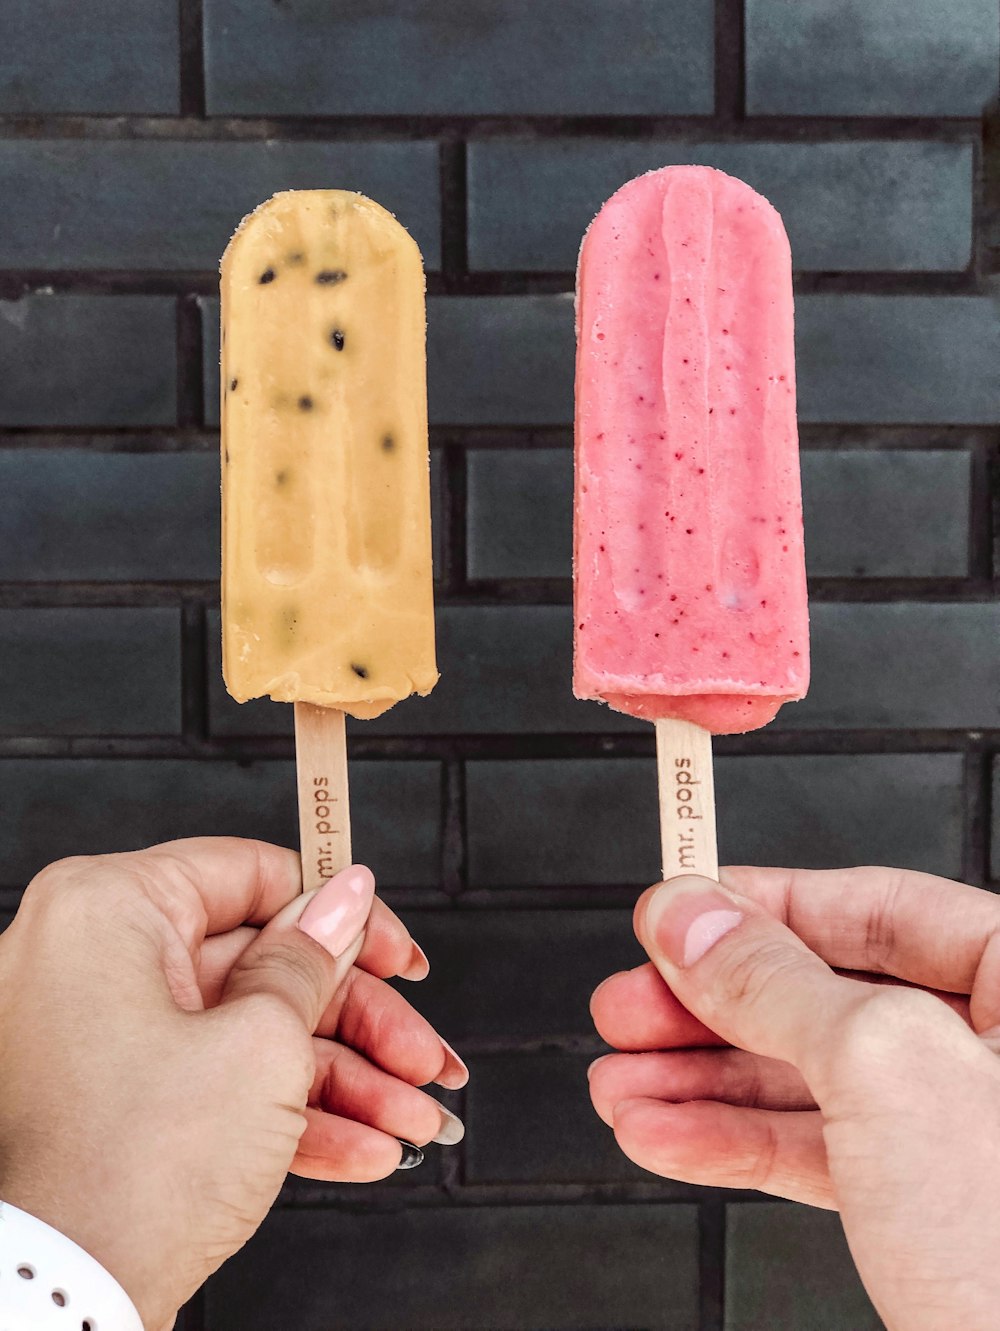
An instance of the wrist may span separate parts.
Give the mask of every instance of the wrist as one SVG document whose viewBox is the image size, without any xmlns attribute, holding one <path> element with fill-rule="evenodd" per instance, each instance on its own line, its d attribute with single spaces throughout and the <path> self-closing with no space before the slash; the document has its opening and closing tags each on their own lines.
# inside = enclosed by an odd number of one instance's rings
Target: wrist
<svg viewBox="0 0 1000 1331">
<path fill-rule="evenodd" d="M 0 1205 L 15 1209 L 61 1235 L 90 1259 L 122 1290 L 124 1296 L 138 1311 L 147 1325 L 155 1325 L 149 1315 L 156 1306 L 155 1294 L 143 1268 L 144 1262 L 136 1263 L 129 1248 L 137 1240 L 128 1234 L 129 1227 L 105 1193 L 99 1201 L 90 1201 L 82 1195 L 84 1190 L 71 1184 L 65 1194 L 58 1196 L 35 1170 L 27 1175 L 16 1170 L 0 1173 Z M 53 1169 L 54 1175 L 71 1179 L 73 1175 Z"/>
<path fill-rule="evenodd" d="M 3 1280 L 3 1322 L 15 1331 L 60 1331 L 67 1326 L 66 1309 L 76 1326 L 114 1331 L 143 1331 L 143 1325 L 135 1305 L 112 1275 L 91 1255 L 57 1229 L 8 1201 L 0 1198 L 0 1274 Z"/>
</svg>

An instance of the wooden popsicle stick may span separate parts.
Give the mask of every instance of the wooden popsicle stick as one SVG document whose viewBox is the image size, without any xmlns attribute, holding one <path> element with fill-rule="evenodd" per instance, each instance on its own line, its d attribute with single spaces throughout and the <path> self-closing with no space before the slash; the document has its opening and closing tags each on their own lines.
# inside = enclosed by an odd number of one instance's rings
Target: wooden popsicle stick
<svg viewBox="0 0 1000 1331">
<path fill-rule="evenodd" d="M 298 702 L 294 704 L 297 776 L 303 891 L 311 891 L 352 863 L 345 714 L 342 710 Z"/>
<path fill-rule="evenodd" d="M 718 879 L 718 860 L 711 733 L 699 726 L 687 721 L 667 718 L 655 721 L 657 754 L 663 878 L 667 879 L 683 873 L 690 873 Z"/>
</svg>

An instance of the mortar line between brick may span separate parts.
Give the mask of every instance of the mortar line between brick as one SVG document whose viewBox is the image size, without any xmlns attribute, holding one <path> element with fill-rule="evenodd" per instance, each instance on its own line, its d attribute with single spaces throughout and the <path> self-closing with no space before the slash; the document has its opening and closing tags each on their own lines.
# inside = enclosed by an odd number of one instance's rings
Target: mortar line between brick
<svg viewBox="0 0 1000 1331">
<path fill-rule="evenodd" d="M 964 762 L 963 839 L 963 880 L 975 885 L 982 885 L 989 881 L 991 874 L 991 817 L 993 756 L 987 752 L 971 752 L 966 754 Z"/>
<path fill-rule="evenodd" d="M 745 117 L 745 23 L 744 0 L 715 0 L 715 120 L 722 127 L 737 127 Z"/>
<path fill-rule="evenodd" d="M 467 595 L 467 502 L 468 482 L 465 449 L 451 441 L 442 448 L 442 508 L 444 520 L 444 567 L 441 572 L 440 592 L 449 597 Z"/>
<path fill-rule="evenodd" d="M 407 737 L 371 736 L 352 732 L 351 754 L 359 761 L 440 762 L 604 761 L 649 759 L 654 751 L 652 732 L 597 733 L 430 735 Z M 918 754 L 994 753 L 1000 751 L 1000 727 L 956 730 L 908 729 L 871 730 L 766 730 L 743 736 L 719 736 L 714 748 L 719 758 L 904 756 Z M 295 750 L 291 736 L 223 737 L 196 743 L 173 734 L 120 736 L 78 735 L 52 737 L 26 734 L 0 736 L 0 760 L 17 758 L 207 760 L 238 763 L 291 761 Z"/>
<path fill-rule="evenodd" d="M 465 767 L 464 759 L 454 757 L 444 762 L 442 770 L 442 888 L 449 898 L 458 897 L 466 889 L 468 852 L 467 843 Z"/>
<path fill-rule="evenodd" d="M 204 388 L 202 327 L 201 312 L 196 299 L 192 296 L 182 296 L 176 303 L 176 358 L 177 416 L 179 427 L 197 429 L 204 428 Z"/>
<path fill-rule="evenodd" d="M 215 297 L 218 293 L 218 274 L 213 270 L 99 269 L 18 269 L 0 269 L 0 299 L 16 300 L 37 295 L 108 297 L 123 296 L 146 296 Z M 992 290 L 990 282 L 969 271 L 927 270 L 923 271 L 863 270 L 799 271 L 794 274 L 795 296 L 919 296 L 945 298 L 957 296 L 989 296 Z M 574 276 L 570 270 L 489 270 L 463 271 L 465 236 L 455 236 L 456 223 L 443 218 L 444 259 L 449 272 L 427 272 L 427 290 L 430 297 L 464 296 L 477 298 L 567 296 L 573 292 Z M 454 211 L 454 202 L 448 202 L 447 209 Z"/>
<path fill-rule="evenodd" d="M 468 271 L 467 206 L 467 152 L 465 143 L 460 141 L 443 141 L 439 149 L 439 173 L 441 216 L 441 278 L 445 290 L 460 290 L 465 283 Z"/>
<path fill-rule="evenodd" d="M 0 426 L 0 450 L 29 449 L 79 449 L 93 452 L 176 453 L 217 451 L 218 429 L 151 426 L 94 427 Z M 800 423 L 800 445 L 804 450 L 873 451 L 892 449 L 909 451 L 966 450 L 982 445 L 988 453 L 1000 449 L 1000 430 L 990 425 L 916 425 L 820 424 Z M 573 446 L 571 426 L 466 426 L 431 425 L 431 444 L 439 449 L 451 445 L 462 450 L 488 449 L 521 452 L 543 449 L 568 449 Z"/>
<path fill-rule="evenodd" d="M 146 608 L 176 605 L 183 597 L 210 607 L 218 603 L 218 582 L 214 579 L 177 583 L 161 582 L 0 582 L 0 609 L 31 609 L 65 607 Z M 991 606 L 995 601 L 995 583 L 987 576 L 960 578 L 875 578 L 865 579 L 822 577 L 808 580 L 811 604 L 882 605 L 902 603 L 910 605 L 946 604 Z M 435 589 L 437 608 L 563 610 L 572 603 L 572 584 L 569 578 L 477 581 L 452 589 L 443 580 Z"/>
<path fill-rule="evenodd" d="M 0 115 L 0 139 L 31 140 L 52 138 L 91 141 L 176 141 L 238 142 L 360 141 L 555 140 L 570 138 L 603 138 L 631 141 L 658 139 L 698 142 L 777 142 L 820 143 L 842 140 L 868 140 L 967 143 L 982 131 L 978 117 L 803 117 L 749 116 L 724 122 L 714 115 L 503 116 L 344 116 L 206 117 L 191 112 L 178 116 Z"/>
<path fill-rule="evenodd" d="M 205 607 L 199 604 L 185 603 L 181 617 L 181 663 L 182 736 L 185 742 L 193 746 L 205 744 L 208 734 L 208 692 Z"/>
<path fill-rule="evenodd" d="M 206 112 L 205 97 L 205 82 L 203 8 L 202 0 L 178 0 L 179 47 L 179 78 L 180 110 L 183 117 L 203 118 Z"/>
<path fill-rule="evenodd" d="M 711 1197 L 701 1202 L 699 1209 L 699 1270 L 700 1312 L 699 1331 L 723 1331 L 725 1311 L 726 1210 L 724 1201 Z"/>
<path fill-rule="evenodd" d="M 993 483 L 996 466 L 996 447 L 993 441 L 984 439 L 975 441 L 970 453 L 969 572 L 972 577 L 992 582 L 995 576 L 994 565 L 994 504 Z"/>
</svg>

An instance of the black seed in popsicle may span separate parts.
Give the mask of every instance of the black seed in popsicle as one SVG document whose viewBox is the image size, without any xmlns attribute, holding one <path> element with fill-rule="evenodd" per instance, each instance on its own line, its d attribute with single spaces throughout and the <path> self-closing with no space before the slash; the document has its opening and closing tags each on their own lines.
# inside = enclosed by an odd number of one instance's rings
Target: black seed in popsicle
<svg viewBox="0 0 1000 1331">
<path fill-rule="evenodd" d="M 278 488 L 282 488 L 288 484 L 290 477 L 290 473 L 287 468 L 279 470 L 275 474 L 275 481 Z"/>
<path fill-rule="evenodd" d="M 330 342 L 339 352 L 344 349 L 346 340 L 344 332 L 339 329 L 333 329 L 330 334 Z"/>
<path fill-rule="evenodd" d="M 367 679 L 369 672 L 366 666 L 351 662 L 351 670 L 359 677 L 362 679 Z"/>
<path fill-rule="evenodd" d="M 394 451 L 396 444 L 394 437 L 390 434 L 385 434 L 381 441 L 381 447 L 384 452 L 390 452 Z"/>
<path fill-rule="evenodd" d="M 323 285 L 329 285 L 336 284 L 343 281 L 347 278 L 347 274 L 344 270 L 338 269 L 322 269 L 316 275 L 315 279 L 316 283 Z"/>
<path fill-rule="evenodd" d="M 298 406 L 300 410 L 307 412 L 312 410 L 314 406 L 314 402 L 311 396 L 307 395 L 303 395 L 298 400 Z"/>
<path fill-rule="evenodd" d="M 260 284 L 267 284 L 274 281 L 276 277 L 276 273 L 273 267 L 267 267 L 261 275 L 259 279 Z"/>
<path fill-rule="evenodd" d="M 235 391 L 238 385 L 238 377 L 233 377 L 230 381 L 229 387 L 231 391 Z"/>
</svg>

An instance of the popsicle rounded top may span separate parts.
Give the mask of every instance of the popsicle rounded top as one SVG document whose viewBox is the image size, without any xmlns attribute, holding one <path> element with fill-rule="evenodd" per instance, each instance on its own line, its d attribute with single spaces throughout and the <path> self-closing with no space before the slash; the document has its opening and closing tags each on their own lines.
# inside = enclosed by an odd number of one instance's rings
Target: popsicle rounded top
<svg viewBox="0 0 1000 1331">
<path fill-rule="evenodd" d="M 365 196 L 337 189 L 279 193 L 246 218 L 230 242 L 221 263 L 222 326 L 223 670 L 228 690 L 239 702 L 258 696 L 337 707 L 357 717 L 374 717 L 413 692 L 428 694 L 438 677 L 435 664 L 426 392 L 424 275 L 417 244 L 389 212 Z"/>
<path fill-rule="evenodd" d="M 808 624 L 795 401 L 791 259 L 779 213 L 746 184 L 708 167 L 667 167 L 630 181 L 605 203 L 584 238 L 578 267 L 574 548 L 574 692 L 639 717 L 688 719 L 715 733 L 739 733 L 767 724 L 785 701 L 803 697 L 809 684 Z"/>
</svg>

